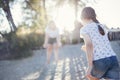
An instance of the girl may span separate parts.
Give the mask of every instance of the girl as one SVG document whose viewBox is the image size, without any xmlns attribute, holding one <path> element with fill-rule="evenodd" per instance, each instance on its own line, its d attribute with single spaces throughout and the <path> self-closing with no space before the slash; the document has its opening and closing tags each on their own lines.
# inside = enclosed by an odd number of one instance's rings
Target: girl
<svg viewBox="0 0 120 80">
<path fill-rule="evenodd" d="M 55 60 L 58 61 L 58 48 L 59 48 L 61 44 L 60 39 L 59 31 L 54 22 L 55 21 L 50 21 L 50 22 L 48 26 L 45 30 L 45 37 L 44 46 L 43 44 L 44 48 L 47 48 L 47 61 L 48 65 L 50 62 L 51 52 L 52 54 L 52 50 L 54 47 Z"/>
<path fill-rule="evenodd" d="M 119 74 L 118 70 L 119 66 L 117 58 L 115 53 L 112 49 L 109 41 L 107 36 L 107 32 L 105 32 L 104 27 L 104 26 L 100 24 L 96 18 L 96 14 L 93 8 L 89 7 L 85 7 L 82 11 L 81 15 L 81 19 L 83 22 L 84 26 L 80 31 L 80 35 L 84 40 L 85 44 L 86 45 L 82 46 L 82 50 L 84 50 L 87 54 L 88 64 L 88 68 L 86 77 L 91 80 L 98 80 L 102 78 L 106 79 L 115 80 L 119 80 Z"/>
</svg>

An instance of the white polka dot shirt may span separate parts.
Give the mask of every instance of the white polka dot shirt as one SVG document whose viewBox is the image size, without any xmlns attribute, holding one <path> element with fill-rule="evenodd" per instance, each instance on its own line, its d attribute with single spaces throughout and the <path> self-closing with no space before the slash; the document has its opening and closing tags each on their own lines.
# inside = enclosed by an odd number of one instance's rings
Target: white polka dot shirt
<svg viewBox="0 0 120 80">
<path fill-rule="evenodd" d="M 91 23 L 90 23 L 81 28 L 80 33 L 82 39 L 82 34 L 86 34 L 89 35 L 90 38 L 92 42 L 93 46 L 93 53 L 94 57 L 93 55 L 93 60 L 97 60 L 108 57 L 115 56 L 116 56 L 116 55 L 112 48 L 107 36 L 107 32 L 106 31 L 105 34 L 106 35 L 101 35 L 99 32 L 97 23 L 93 23 L 95 22 Z M 103 25 L 99 25 L 104 29 L 104 32 L 105 30 Z"/>
</svg>

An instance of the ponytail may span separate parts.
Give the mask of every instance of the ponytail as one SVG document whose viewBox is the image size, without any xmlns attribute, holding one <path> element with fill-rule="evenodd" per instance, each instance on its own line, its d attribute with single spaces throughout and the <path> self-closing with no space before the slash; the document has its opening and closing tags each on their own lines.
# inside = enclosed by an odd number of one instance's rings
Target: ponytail
<svg viewBox="0 0 120 80">
<path fill-rule="evenodd" d="M 103 35 L 105 35 L 105 33 L 103 29 L 100 25 L 98 25 L 98 29 L 100 34 Z"/>
<path fill-rule="evenodd" d="M 105 35 L 105 33 L 102 27 L 98 24 L 98 28 L 99 32 L 101 35 Z M 92 19 L 95 23 L 99 23 L 99 21 L 95 18 Z"/>
<path fill-rule="evenodd" d="M 96 18 L 96 14 L 94 9 L 90 7 L 86 7 L 82 10 L 81 17 L 81 18 L 86 19 L 92 19 L 95 23 L 99 23 L 99 22 Z M 105 35 L 105 33 L 102 27 L 98 24 L 98 28 L 99 32 L 101 35 Z"/>
</svg>

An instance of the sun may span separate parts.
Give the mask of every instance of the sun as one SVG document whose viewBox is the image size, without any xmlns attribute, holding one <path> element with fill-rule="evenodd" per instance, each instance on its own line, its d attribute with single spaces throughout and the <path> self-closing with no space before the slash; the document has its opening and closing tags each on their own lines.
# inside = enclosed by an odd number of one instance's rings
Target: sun
<svg viewBox="0 0 120 80">
<path fill-rule="evenodd" d="M 54 16 L 54 20 L 56 23 L 58 27 L 62 32 L 64 29 L 70 32 L 71 31 L 74 29 L 74 24 L 75 18 L 74 9 L 67 4 L 63 6 L 56 10 L 56 12 L 52 14 Z"/>
</svg>

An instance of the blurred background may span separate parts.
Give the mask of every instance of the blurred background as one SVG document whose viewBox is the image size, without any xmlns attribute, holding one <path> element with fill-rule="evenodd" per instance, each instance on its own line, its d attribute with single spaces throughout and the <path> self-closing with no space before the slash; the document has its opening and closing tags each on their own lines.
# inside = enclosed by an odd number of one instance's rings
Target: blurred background
<svg viewBox="0 0 120 80">
<path fill-rule="evenodd" d="M 45 29 L 47 25 L 50 20 L 54 20 L 57 26 L 60 30 L 61 37 L 61 41 L 63 45 L 68 44 L 77 44 L 83 41 L 79 36 L 80 30 L 80 29 L 82 26 L 82 22 L 80 18 L 80 14 L 83 7 L 84 8 L 86 6 L 90 6 L 94 8 L 96 11 L 98 20 L 103 24 L 107 27 L 106 28 L 109 32 L 108 36 L 110 40 L 119 40 L 120 38 L 120 14 L 119 16 L 120 12 L 119 10 L 120 4 L 119 6 L 120 1 L 118 0 L 0 0 L 0 56 L 1 54 L 0 59 L 17 59 L 30 56 L 31 54 L 32 56 L 32 50 L 44 48 L 42 46 L 44 42 L 44 39 Z"/>
</svg>

